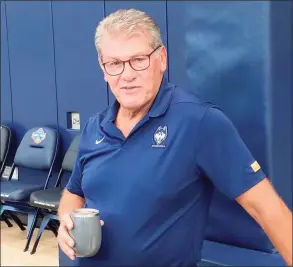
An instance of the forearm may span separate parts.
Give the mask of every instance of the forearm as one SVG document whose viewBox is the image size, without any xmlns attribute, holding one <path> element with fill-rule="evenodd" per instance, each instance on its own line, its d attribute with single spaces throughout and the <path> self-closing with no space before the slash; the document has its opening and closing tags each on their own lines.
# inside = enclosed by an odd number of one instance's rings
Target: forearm
<svg viewBox="0 0 293 267">
<path fill-rule="evenodd" d="M 266 178 L 241 195 L 236 199 L 241 206 L 257 221 L 269 238 L 275 247 L 288 265 L 292 267 L 292 213 L 274 189 L 270 181 Z"/>
<path fill-rule="evenodd" d="M 75 209 L 82 208 L 85 202 L 85 200 L 79 196 L 72 193 L 65 189 L 64 189 L 60 202 L 58 212 L 59 219 L 61 218 L 63 214 L 72 212 Z"/>
<path fill-rule="evenodd" d="M 274 246 L 289 266 L 292 266 L 292 213 L 285 205 L 282 201 L 278 201 L 280 206 L 279 209 L 274 209 L 272 206 L 272 212 L 258 216 L 255 218 L 269 237 Z M 274 211 L 276 210 L 279 212 Z"/>
</svg>

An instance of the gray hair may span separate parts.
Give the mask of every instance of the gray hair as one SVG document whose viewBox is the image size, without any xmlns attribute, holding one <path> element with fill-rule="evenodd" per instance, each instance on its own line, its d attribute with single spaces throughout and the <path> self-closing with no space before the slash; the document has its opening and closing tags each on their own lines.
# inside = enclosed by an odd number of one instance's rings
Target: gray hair
<svg viewBox="0 0 293 267">
<path fill-rule="evenodd" d="M 134 9 L 121 9 L 109 15 L 100 22 L 96 29 L 95 38 L 95 46 L 100 56 L 101 54 L 101 50 L 100 43 L 105 31 L 109 32 L 113 30 L 115 31 L 119 30 L 127 34 L 130 34 L 142 30 L 146 30 L 150 34 L 152 39 L 150 44 L 153 49 L 163 44 L 161 37 L 160 29 L 150 15 L 146 14 L 145 12 Z"/>
</svg>

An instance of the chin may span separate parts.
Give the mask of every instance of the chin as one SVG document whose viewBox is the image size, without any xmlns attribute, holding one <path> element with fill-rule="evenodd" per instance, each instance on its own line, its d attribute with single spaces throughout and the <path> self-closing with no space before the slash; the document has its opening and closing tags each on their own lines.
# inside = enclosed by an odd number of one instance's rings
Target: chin
<svg viewBox="0 0 293 267">
<path fill-rule="evenodd" d="M 144 104 L 137 101 L 121 101 L 120 104 L 123 108 L 128 109 L 137 109 L 141 107 Z"/>
</svg>

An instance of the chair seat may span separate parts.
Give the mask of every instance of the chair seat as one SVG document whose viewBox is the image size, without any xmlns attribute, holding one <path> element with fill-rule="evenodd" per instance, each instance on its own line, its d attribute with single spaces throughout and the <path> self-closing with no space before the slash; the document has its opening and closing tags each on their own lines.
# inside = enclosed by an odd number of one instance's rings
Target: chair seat
<svg viewBox="0 0 293 267">
<path fill-rule="evenodd" d="M 30 197 L 30 205 L 42 208 L 44 208 L 52 210 L 57 210 L 59 206 L 60 199 L 62 194 L 63 188 L 49 188 L 49 189 L 37 191 L 32 193 Z"/>
<path fill-rule="evenodd" d="M 1 200 L 6 201 L 25 201 L 29 200 L 30 194 L 35 191 L 42 189 L 44 185 L 33 184 L 29 184 L 18 181 L 4 181 L 2 182 L 1 183 Z"/>
</svg>

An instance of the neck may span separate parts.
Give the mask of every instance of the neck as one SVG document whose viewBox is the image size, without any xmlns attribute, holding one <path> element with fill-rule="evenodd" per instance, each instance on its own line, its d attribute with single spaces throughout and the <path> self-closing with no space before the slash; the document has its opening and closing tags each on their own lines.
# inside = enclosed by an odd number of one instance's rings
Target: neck
<svg viewBox="0 0 293 267">
<path fill-rule="evenodd" d="M 123 135 L 127 138 L 131 131 L 135 126 L 145 115 L 148 111 L 152 103 L 152 102 L 145 105 L 139 109 L 133 110 L 126 109 L 120 106 L 120 107 L 117 114 L 115 122 L 114 122 L 117 128 L 121 131 Z"/>
<path fill-rule="evenodd" d="M 117 116 L 126 120 L 140 119 L 143 118 L 146 113 L 147 113 L 151 106 L 153 101 L 149 102 L 151 103 L 147 103 L 143 106 L 138 109 L 127 109 L 120 106 Z"/>
</svg>

